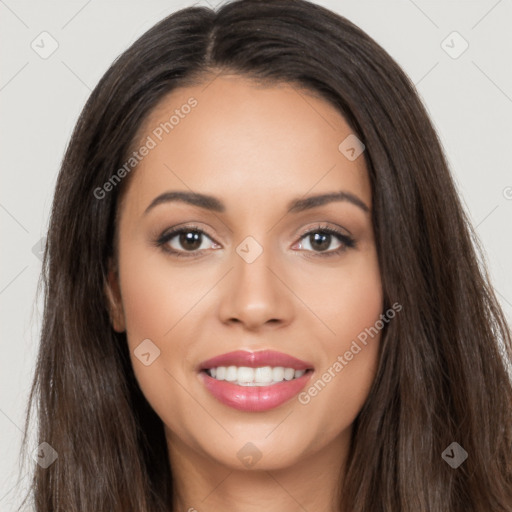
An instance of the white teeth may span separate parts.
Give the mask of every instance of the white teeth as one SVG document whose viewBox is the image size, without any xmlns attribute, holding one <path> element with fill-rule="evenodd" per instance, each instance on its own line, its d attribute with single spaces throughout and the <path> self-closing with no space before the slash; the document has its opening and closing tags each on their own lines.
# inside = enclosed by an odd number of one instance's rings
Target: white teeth
<svg viewBox="0 0 512 512">
<path fill-rule="evenodd" d="M 237 368 L 234 366 L 230 366 L 226 368 L 225 379 L 226 381 L 230 381 L 231 382 L 237 380 Z"/>
<path fill-rule="evenodd" d="M 296 370 L 292 368 L 278 367 L 272 367 L 268 366 L 255 368 L 247 367 L 240 367 L 234 366 L 224 367 L 220 367 L 208 369 L 207 372 L 209 375 L 217 380 L 225 380 L 238 385 L 247 386 L 261 386 L 277 384 L 284 380 L 289 381 L 295 378 L 299 378 L 304 374 L 306 370 Z"/>
<path fill-rule="evenodd" d="M 239 367 L 238 369 L 237 380 L 242 383 L 250 383 L 254 382 L 255 372 L 254 373 L 254 368 L 246 367 Z"/>
<path fill-rule="evenodd" d="M 273 378 L 273 372 L 272 367 L 268 366 L 264 367 L 259 367 L 255 369 L 255 376 L 254 381 L 257 383 L 265 383 L 272 382 Z"/>
<path fill-rule="evenodd" d="M 277 382 L 281 382 L 284 378 L 284 367 L 274 367 L 272 370 L 272 380 Z"/>
<path fill-rule="evenodd" d="M 292 368 L 286 368 L 284 371 L 284 379 L 288 381 L 293 379 L 294 378 L 295 370 Z"/>
</svg>

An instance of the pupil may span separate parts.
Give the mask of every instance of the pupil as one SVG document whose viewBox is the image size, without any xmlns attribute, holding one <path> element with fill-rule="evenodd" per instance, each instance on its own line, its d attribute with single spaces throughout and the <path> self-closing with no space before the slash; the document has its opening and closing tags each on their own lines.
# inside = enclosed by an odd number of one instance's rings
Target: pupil
<svg viewBox="0 0 512 512">
<path fill-rule="evenodd" d="M 314 235 L 310 235 L 313 237 L 314 243 L 312 243 L 312 247 L 314 248 L 315 244 L 317 244 L 317 248 L 321 251 L 325 250 L 329 247 L 330 243 L 330 234 L 323 234 L 315 233 Z"/>
<path fill-rule="evenodd" d="M 200 247 L 201 243 L 200 238 L 201 234 L 197 232 L 188 232 L 180 234 L 180 242 L 184 248 L 194 250 Z"/>
</svg>

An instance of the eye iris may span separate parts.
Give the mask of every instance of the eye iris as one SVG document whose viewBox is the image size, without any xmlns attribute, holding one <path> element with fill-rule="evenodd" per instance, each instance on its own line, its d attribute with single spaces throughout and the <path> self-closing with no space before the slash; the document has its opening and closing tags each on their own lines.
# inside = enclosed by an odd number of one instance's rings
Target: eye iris
<svg viewBox="0 0 512 512">
<path fill-rule="evenodd" d="M 182 246 L 183 247 L 188 250 L 194 250 L 199 248 L 201 244 L 201 233 L 193 231 L 188 231 L 190 232 L 185 232 L 181 233 L 179 237 L 179 241 Z"/>
<path fill-rule="evenodd" d="M 310 235 L 310 239 L 311 245 L 314 249 L 316 243 L 316 247 L 319 251 L 323 251 L 327 249 L 329 249 L 328 248 L 330 244 L 330 239 L 331 235 L 327 233 L 322 234 L 318 233 L 314 233 L 316 234 Z"/>
</svg>

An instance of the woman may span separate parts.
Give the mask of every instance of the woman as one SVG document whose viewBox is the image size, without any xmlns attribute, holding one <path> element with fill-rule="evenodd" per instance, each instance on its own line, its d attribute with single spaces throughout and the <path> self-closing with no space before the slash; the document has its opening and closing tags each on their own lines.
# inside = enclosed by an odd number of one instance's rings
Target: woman
<svg viewBox="0 0 512 512">
<path fill-rule="evenodd" d="M 37 400 L 41 460 L 33 474 L 36 511 L 302 510 L 317 511 L 512 511 L 512 388 L 507 366 L 512 354 L 511 335 L 486 273 L 475 252 L 476 239 L 462 208 L 437 137 L 411 82 L 386 52 L 348 20 L 304 0 L 238 0 L 218 9 L 188 8 L 171 15 L 147 32 L 112 65 L 91 95 L 76 126 L 58 178 L 44 262 L 45 306 L 41 345 L 30 401 Z"/>
</svg>

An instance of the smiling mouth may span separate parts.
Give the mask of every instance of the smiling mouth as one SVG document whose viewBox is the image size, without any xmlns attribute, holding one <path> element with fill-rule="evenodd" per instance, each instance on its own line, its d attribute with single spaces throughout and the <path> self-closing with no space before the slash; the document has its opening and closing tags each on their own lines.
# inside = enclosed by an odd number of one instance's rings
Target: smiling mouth
<svg viewBox="0 0 512 512">
<path fill-rule="evenodd" d="M 236 385 L 253 387 L 260 386 L 270 386 L 297 379 L 314 370 L 310 369 L 295 369 L 290 367 L 276 366 L 249 367 L 232 365 L 230 366 L 220 366 L 201 370 L 216 381 L 225 381 Z"/>
</svg>

